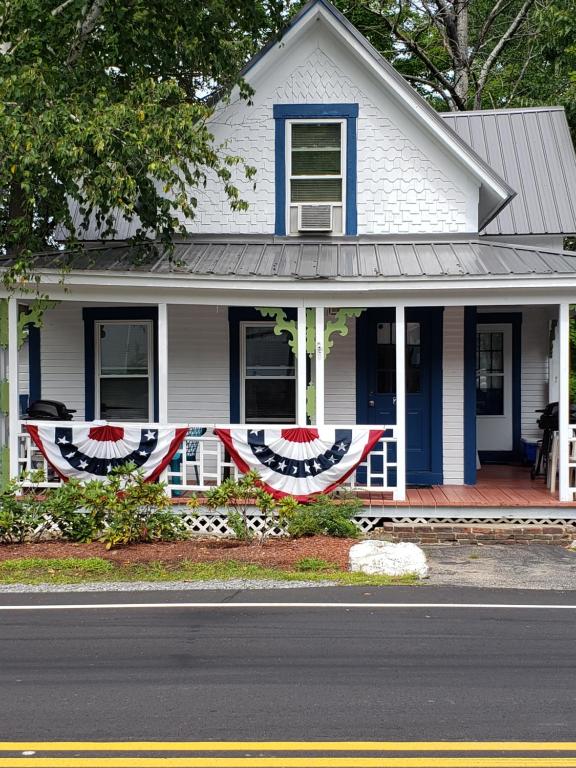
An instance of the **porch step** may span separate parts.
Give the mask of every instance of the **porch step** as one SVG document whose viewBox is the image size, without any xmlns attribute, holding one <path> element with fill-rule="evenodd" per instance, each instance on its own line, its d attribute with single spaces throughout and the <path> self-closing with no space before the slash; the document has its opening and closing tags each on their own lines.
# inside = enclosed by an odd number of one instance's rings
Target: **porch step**
<svg viewBox="0 0 576 768">
<path fill-rule="evenodd" d="M 450 524 L 428 523 L 401 523 L 385 522 L 368 534 L 369 538 L 398 542 L 411 542 L 421 544 L 451 543 L 456 544 L 544 544 L 567 545 L 576 539 L 576 520 L 573 524 L 558 525 L 548 524 L 544 525 L 496 524 L 487 525 L 459 523 Z"/>
</svg>

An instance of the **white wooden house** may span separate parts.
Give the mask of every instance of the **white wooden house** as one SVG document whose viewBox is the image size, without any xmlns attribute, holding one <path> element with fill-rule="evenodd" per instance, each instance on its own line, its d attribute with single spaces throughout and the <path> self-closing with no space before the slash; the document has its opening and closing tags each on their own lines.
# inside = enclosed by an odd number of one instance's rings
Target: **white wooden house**
<svg viewBox="0 0 576 768">
<path fill-rule="evenodd" d="M 540 437 L 535 410 L 559 400 L 559 503 L 524 472 L 513 480 L 521 501 L 508 504 L 510 515 L 572 518 L 576 474 L 570 467 L 575 427 L 568 422 L 569 306 L 576 293 L 576 257 L 562 250 L 564 237 L 576 233 L 576 159 L 563 109 L 557 107 L 437 114 L 327 0 L 310 0 L 279 40 L 266 47 L 246 68 L 244 76 L 255 91 L 251 106 L 239 98 L 218 107 L 211 123 L 215 138 L 257 168 L 257 186 L 237 180 L 249 210 L 234 213 L 216 179 L 200 194 L 196 219 L 186 222 L 189 237 L 178 242 L 173 255 L 135 262 L 125 241 L 101 243 L 97 229 L 87 233 L 93 251 L 73 260 L 63 286 L 58 269 L 66 255 L 38 257 L 43 292 L 59 301 L 18 352 L 16 320 L 27 295 L 9 298 L 10 442 L 11 475 L 32 464 L 32 446 L 22 430 L 24 403 L 39 398 L 58 400 L 77 411 L 75 419 L 189 424 L 206 427 L 195 456 L 167 476 L 175 492 L 216 484 L 232 467 L 210 429 L 213 424 L 307 423 L 306 388 L 312 391 L 308 409 L 314 424 L 385 424 L 391 436 L 356 474 L 355 484 L 372 495 L 382 490 L 382 505 L 413 506 L 419 515 L 447 516 L 490 517 L 501 516 L 506 497 L 470 496 L 486 467 L 520 460 L 523 440 L 532 444 Z M 300 354 L 290 349 L 291 332 L 277 325 L 283 316 L 293 330 Z M 416 495 L 406 488 L 441 488 L 440 496 Z M 130 237 L 130 225 L 125 223 L 119 237 Z"/>
</svg>

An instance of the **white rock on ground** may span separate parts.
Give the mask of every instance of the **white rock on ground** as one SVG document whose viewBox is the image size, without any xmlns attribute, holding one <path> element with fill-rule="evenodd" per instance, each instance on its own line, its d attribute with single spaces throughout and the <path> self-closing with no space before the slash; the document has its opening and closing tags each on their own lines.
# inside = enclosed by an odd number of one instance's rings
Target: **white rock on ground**
<svg viewBox="0 0 576 768">
<path fill-rule="evenodd" d="M 395 543 L 373 540 L 367 540 L 352 546 L 349 552 L 349 567 L 351 572 L 362 572 L 368 574 L 378 574 L 392 576 L 398 576 L 413 574 L 421 578 L 427 577 L 428 571 L 426 556 L 422 549 L 413 543 Z"/>
</svg>

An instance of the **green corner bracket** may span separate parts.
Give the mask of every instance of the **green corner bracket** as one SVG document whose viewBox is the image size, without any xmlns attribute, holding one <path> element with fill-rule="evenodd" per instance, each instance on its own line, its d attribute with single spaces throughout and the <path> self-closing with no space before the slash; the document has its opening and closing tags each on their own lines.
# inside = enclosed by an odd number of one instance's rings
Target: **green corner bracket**
<svg viewBox="0 0 576 768">
<path fill-rule="evenodd" d="M 348 319 L 353 317 L 358 318 L 365 310 L 365 308 L 341 308 L 336 311 L 336 315 L 334 320 L 330 320 L 325 324 L 324 339 L 324 353 L 325 359 L 329 354 L 334 344 L 332 337 L 335 333 L 339 333 L 343 338 L 349 334 Z"/>
<path fill-rule="evenodd" d="M 366 308 L 338 308 L 334 318 L 325 323 L 324 338 L 324 358 L 327 358 L 334 344 L 332 337 L 338 332 L 343 338 L 349 334 L 348 320 L 353 317 L 357 318 L 364 312 Z M 297 358 L 298 355 L 298 344 L 297 321 L 293 320 L 288 320 L 285 311 L 280 308 L 268 307 L 255 307 L 264 318 L 269 317 L 275 319 L 274 332 L 278 336 L 285 332 L 289 334 L 288 344 Z M 312 308 L 306 308 L 306 353 L 313 359 L 315 353 L 316 339 L 316 310 Z M 315 413 L 316 388 L 314 383 L 310 382 L 307 387 L 306 394 L 306 411 L 311 423 L 314 423 Z"/>
<path fill-rule="evenodd" d="M 298 346 L 297 323 L 295 320 L 288 320 L 285 312 L 281 308 L 267 307 L 256 307 L 255 309 L 264 317 L 271 317 L 275 319 L 274 334 L 280 336 L 285 330 L 289 335 L 289 345 L 296 357 L 298 354 Z"/>
</svg>

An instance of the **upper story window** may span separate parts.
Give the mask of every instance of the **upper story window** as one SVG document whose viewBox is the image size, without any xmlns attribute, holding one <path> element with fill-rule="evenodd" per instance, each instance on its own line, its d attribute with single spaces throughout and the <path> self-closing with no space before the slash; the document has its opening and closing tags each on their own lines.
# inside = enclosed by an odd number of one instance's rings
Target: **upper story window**
<svg viewBox="0 0 576 768">
<path fill-rule="evenodd" d="M 276 129 L 275 147 L 276 184 L 276 235 L 318 234 L 331 235 L 355 235 L 357 230 L 356 191 L 357 122 L 358 104 L 280 104 L 273 107 Z"/>
<path fill-rule="evenodd" d="M 343 231 L 345 134 L 344 129 L 344 121 L 290 121 L 286 127 L 289 132 L 290 162 L 289 189 L 289 213 L 290 233 L 313 231 L 333 232 L 341 235 Z"/>
</svg>

